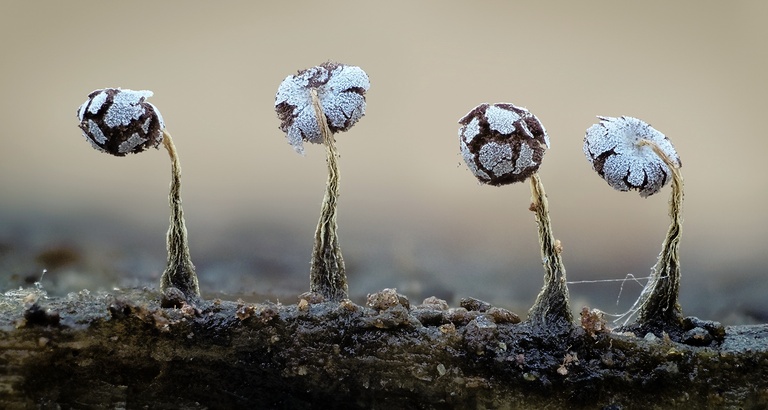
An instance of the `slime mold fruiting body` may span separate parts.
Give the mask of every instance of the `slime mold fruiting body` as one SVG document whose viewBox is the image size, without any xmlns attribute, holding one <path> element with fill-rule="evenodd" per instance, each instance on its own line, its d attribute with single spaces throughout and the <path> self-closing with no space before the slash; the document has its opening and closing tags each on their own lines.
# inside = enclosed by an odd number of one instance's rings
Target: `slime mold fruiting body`
<svg viewBox="0 0 768 410">
<path fill-rule="evenodd" d="M 168 152 L 172 163 L 172 179 L 170 187 L 169 202 L 171 210 L 170 225 L 167 235 L 167 246 L 168 256 L 167 265 L 161 277 L 161 290 L 167 291 L 173 288 L 178 289 L 187 298 L 197 298 L 200 294 L 197 276 L 189 254 L 187 235 L 180 195 L 181 183 L 181 169 L 179 159 L 170 134 L 166 131 L 162 116 L 155 106 L 145 100 L 154 94 L 147 90 L 138 91 L 116 88 L 107 88 L 92 92 L 78 110 L 79 126 L 87 139 L 95 149 L 116 156 L 142 152 L 151 147 L 158 148 L 161 142 Z"/>
<path fill-rule="evenodd" d="M 541 122 L 527 110 L 507 103 L 492 104 L 482 104 L 476 107 L 460 120 L 459 136 L 461 153 L 469 168 L 481 183 L 498 186 L 530 180 L 532 197 L 531 210 L 535 212 L 541 249 L 542 262 L 545 270 L 544 285 L 529 313 L 529 321 L 544 326 L 571 328 L 572 316 L 569 306 L 564 267 L 561 256 L 561 247 L 553 236 L 546 194 L 537 172 L 549 143 L 549 138 Z"/>
<path fill-rule="evenodd" d="M 680 326 L 684 317 L 678 299 L 681 275 L 680 271 L 679 250 L 682 222 L 683 182 L 680 170 L 681 162 L 670 140 L 663 134 L 640 119 L 624 116 L 619 118 L 599 117 L 601 122 L 588 128 L 584 141 L 584 153 L 596 172 L 607 181 L 610 186 L 619 191 L 638 190 L 641 196 L 646 197 L 659 192 L 663 186 L 672 181 L 672 190 L 669 213 L 671 220 L 658 260 L 652 269 L 651 277 L 630 313 L 638 312 L 639 325 Z"/>
<path fill-rule="evenodd" d="M 279 86 L 275 101 L 275 109 L 281 122 L 280 129 L 286 133 L 289 142 L 298 153 L 304 154 L 303 141 L 325 144 L 328 175 L 326 190 L 316 231 L 310 269 L 310 291 L 320 295 L 325 299 L 338 301 L 348 298 L 348 287 L 345 267 L 339 244 L 337 230 L 337 202 L 339 194 L 339 175 L 334 133 L 349 130 L 365 113 L 365 93 L 370 85 L 367 74 L 360 67 L 328 62 L 287 77 Z"/>
</svg>

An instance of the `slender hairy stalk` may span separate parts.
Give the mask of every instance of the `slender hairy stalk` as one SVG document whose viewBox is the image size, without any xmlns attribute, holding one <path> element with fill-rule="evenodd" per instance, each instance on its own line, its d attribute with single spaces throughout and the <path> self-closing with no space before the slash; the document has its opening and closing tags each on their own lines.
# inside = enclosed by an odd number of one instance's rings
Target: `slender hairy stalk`
<svg viewBox="0 0 768 410">
<path fill-rule="evenodd" d="M 348 288 L 344 263 L 338 241 L 337 230 L 337 199 L 339 195 L 339 176 L 334 135 L 330 130 L 316 90 L 310 90 L 312 102 L 326 148 L 326 158 L 328 169 L 328 177 L 325 195 L 322 203 L 321 214 L 316 230 L 310 270 L 310 291 L 321 294 L 325 299 L 338 301 L 348 298 Z"/>
<path fill-rule="evenodd" d="M 569 296 L 566 281 L 566 273 L 561 256 L 561 251 L 553 235 L 546 195 L 538 173 L 533 173 L 530 178 L 532 201 L 531 209 L 535 212 L 541 249 L 542 260 L 545 272 L 543 289 L 539 294 L 533 306 L 529 311 L 529 321 L 545 326 L 562 325 L 572 325 L 572 315 L 569 305 Z"/>
<path fill-rule="evenodd" d="M 163 130 L 163 144 L 172 160 L 172 180 L 170 186 L 169 201 L 171 210 L 170 225 L 167 236 L 167 245 L 168 257 L 167 266 L 161 277 L 161 290 L 165 291 L 170 288 L 177 288 L 187 297 L 197 298 L 200 294 L 198 282 L 194 266 L 190 259 L 187 236 L 180 196 L 181 182 L 181 166 L 171 136 L 167 131 Z"/>
<path fill-rule="evenodd" d="M 642 324 L 654 323 L 669 324 L 681 324 L 683 319 L 682 310 L 678 300 L 681 274 L 678 254 L 682 223 L 683 179 L 679 168 L 659 147 L 656 143 L 648 140 L 641 140 L 639 144 L 650 146 L 653 150 L 664 162 L 672 173 L 672 190 L 669 210 L 671 221 L 658 261 L 652 270 L 652 278 L 645 287 L 641 295 L 638 322 Z"/>
</svg>

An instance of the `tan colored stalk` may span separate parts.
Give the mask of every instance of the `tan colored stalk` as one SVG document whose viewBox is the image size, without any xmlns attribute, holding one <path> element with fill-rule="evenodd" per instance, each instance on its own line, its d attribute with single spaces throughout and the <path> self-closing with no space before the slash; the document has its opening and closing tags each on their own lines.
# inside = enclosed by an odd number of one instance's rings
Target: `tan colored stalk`
<svg viewBox="0 0 768 410">
<path fill-rule="evenodd" d="M 328 168 L 328 176 L 326 190 L 321 209 L 321 215 L 316 230 L 310 270 L 310 291 L 321 294 L 326 300 L 340 301 L 348 298 L 348 287 L 344 263 L 339 244 L 337 232 L 337 201 L 339 194 L 339 174 L 334 136 L 329 127 L 316 90 L 312 88 L 310 91 L 312 102 L 326 148 L 326 160 Z"/>
<path fill-rule="evenodd" d="M 171 209 L 170 226 L 167 235 L 167 245 L 168 257 L 167 266 L 161 277 L 161 290 L 165 291 L 170 288 L 175 288 L 179 290 L 187 297 L 196 298 L 200 296 L 199 285 L 194 266 L 191 261 L 188 245 L 187 232 L 183 215 L 182 202 L 180 195 L 181 183 L 181 167 L 175 146 L 169 133 L 163 129 L 163 144 L 168 152 L 172 163 L 172 180 L 170 185 L 169 204 Z"/>
<path fill-rule="evenodd" d="M 572 325 L 572 315 L 569 305 L 569 295 L 566 283 L 566 273 L 561 254 L 561 247 L 554 237 L 549 214 L 547 197 L 540 179 L 538 173 L 533 173 L 530 180 L 532 199 L 531 210 L 535 212 L 543 266 L 545 271 L 544 280 L 544 285 L 533 306 L 529 311 L 529 321 L 544 326 L 561 325 L 568 326 Z"/>
<path fill-rule="evenodd" d="M 672 173 L 672 188 L 669 211 L 671 222 L 657 262 L 653 268 L 651 278 L 641 294 L 638 320 L 639 324 L 659 323 L 680 325 L 683 319 L 682 310 L 678 301 L 681 275 L 679 257 L 679 243 L 681 238 L 683 191 L 684 183 L 679 167 L 654 142 L 647 140 L 640 140 L 639 145 L 648 145 L 662 160 Z"/>
</svg>

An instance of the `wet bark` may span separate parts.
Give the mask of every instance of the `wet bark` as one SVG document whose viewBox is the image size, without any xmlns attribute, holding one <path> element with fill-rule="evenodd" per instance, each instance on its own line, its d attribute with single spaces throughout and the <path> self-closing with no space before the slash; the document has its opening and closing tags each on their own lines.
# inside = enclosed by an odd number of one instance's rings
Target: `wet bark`
<svg viewBox="0 0 768 410">
<path fill-rule="evenodd" d="M 473 299 L 464 300 L 461 307 L 449 308 L 442 300 L 429 299 L 419 306 L 411 306 L 406 298 L 389 289 L 370 296 L 366 307 L 348 301 L 320 302 L 304 299 L 295 304 L 252 304 L 215 300 L 196 301 L 194 305 L 182 301 L 174 308 L 161 308 L 159 292 L 149 290 L 117 291 L 111 294 L 79 293 L 63 298 L 47 298 L 42 290 L 33 288 L 0 294 L 0 408 L 278 408 L 462 408 L 763 408 L 768 402 L 768 325 L 723 327 L 716 323 L 685 318 L 683 334 L 622 334 L 608 331 L 600 316 L 585 310 L 580 326 L 545 328 L 521 321 L 515 314 Z"/>
</svg>

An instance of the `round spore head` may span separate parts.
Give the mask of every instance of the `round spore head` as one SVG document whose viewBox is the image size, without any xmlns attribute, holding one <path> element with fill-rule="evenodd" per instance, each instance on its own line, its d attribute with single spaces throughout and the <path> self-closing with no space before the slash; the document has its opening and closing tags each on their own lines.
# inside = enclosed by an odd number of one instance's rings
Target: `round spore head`
<svg viewBox="0 0 768 410">
<path fill-rule="evenodd" d="M 348 130 L 364 115 L 366 106 L 365 95 L 370 86 L 368 75 L 359 67 L 327 62 L 286 77 L 280 85 L 275 98 L 275 109 L 281 122 L 280 129 L 287 134 L 288 141 L 298 153 L 303 153 L 303 141 L 314 143 L 323 143 L 322 136 L 312 103 L 310 89 L 316 90 L 330 129 L 333 133 Z"/>
<path fill-rule="evenodd" d="M 480 182 L 496 186 L 504 185 L 525 180 L 538 170 L 546 150 L 549 146 L 549 139 L 545 129 L 539 120 L 525 108 L 521 108 L 508 103 L 482 104 L 476 107 L 460 120 L 459 136 L 461 153 L 467 165 Z"/>
<path fill-rule="evenodd" d="M 610 117 L 598 117 L 602 121 L 591 126 L 586 132 L 583 148 L 584 154 L 596 172 L 613 188 L 620 191 L 638 190 L 642 198 L 656 193 L 672 179 L 672 173 L 664 161 L 643 140 L 653 142 L 675 164 L 680 167 L 680 159 L 671 142 L 666 136 L 643 121 L 632 117 L 623 116 L 618 118 Z"/>
<path fill-rule="evenodd" d="M 124 156 L 129 153 L 139 153 L 150 147 L 158 148 L 163 139 L 164 120 L 158 110 L 150 103 L 145 100 L 154 94 L 146 90 L 138 91 L 116 88 L 108 88 L 94 91 L 90 93 L 86 102 L 81 105 L 77 112 L 83 134 L 95 149 L 117 156 Z"/>
</svg>

